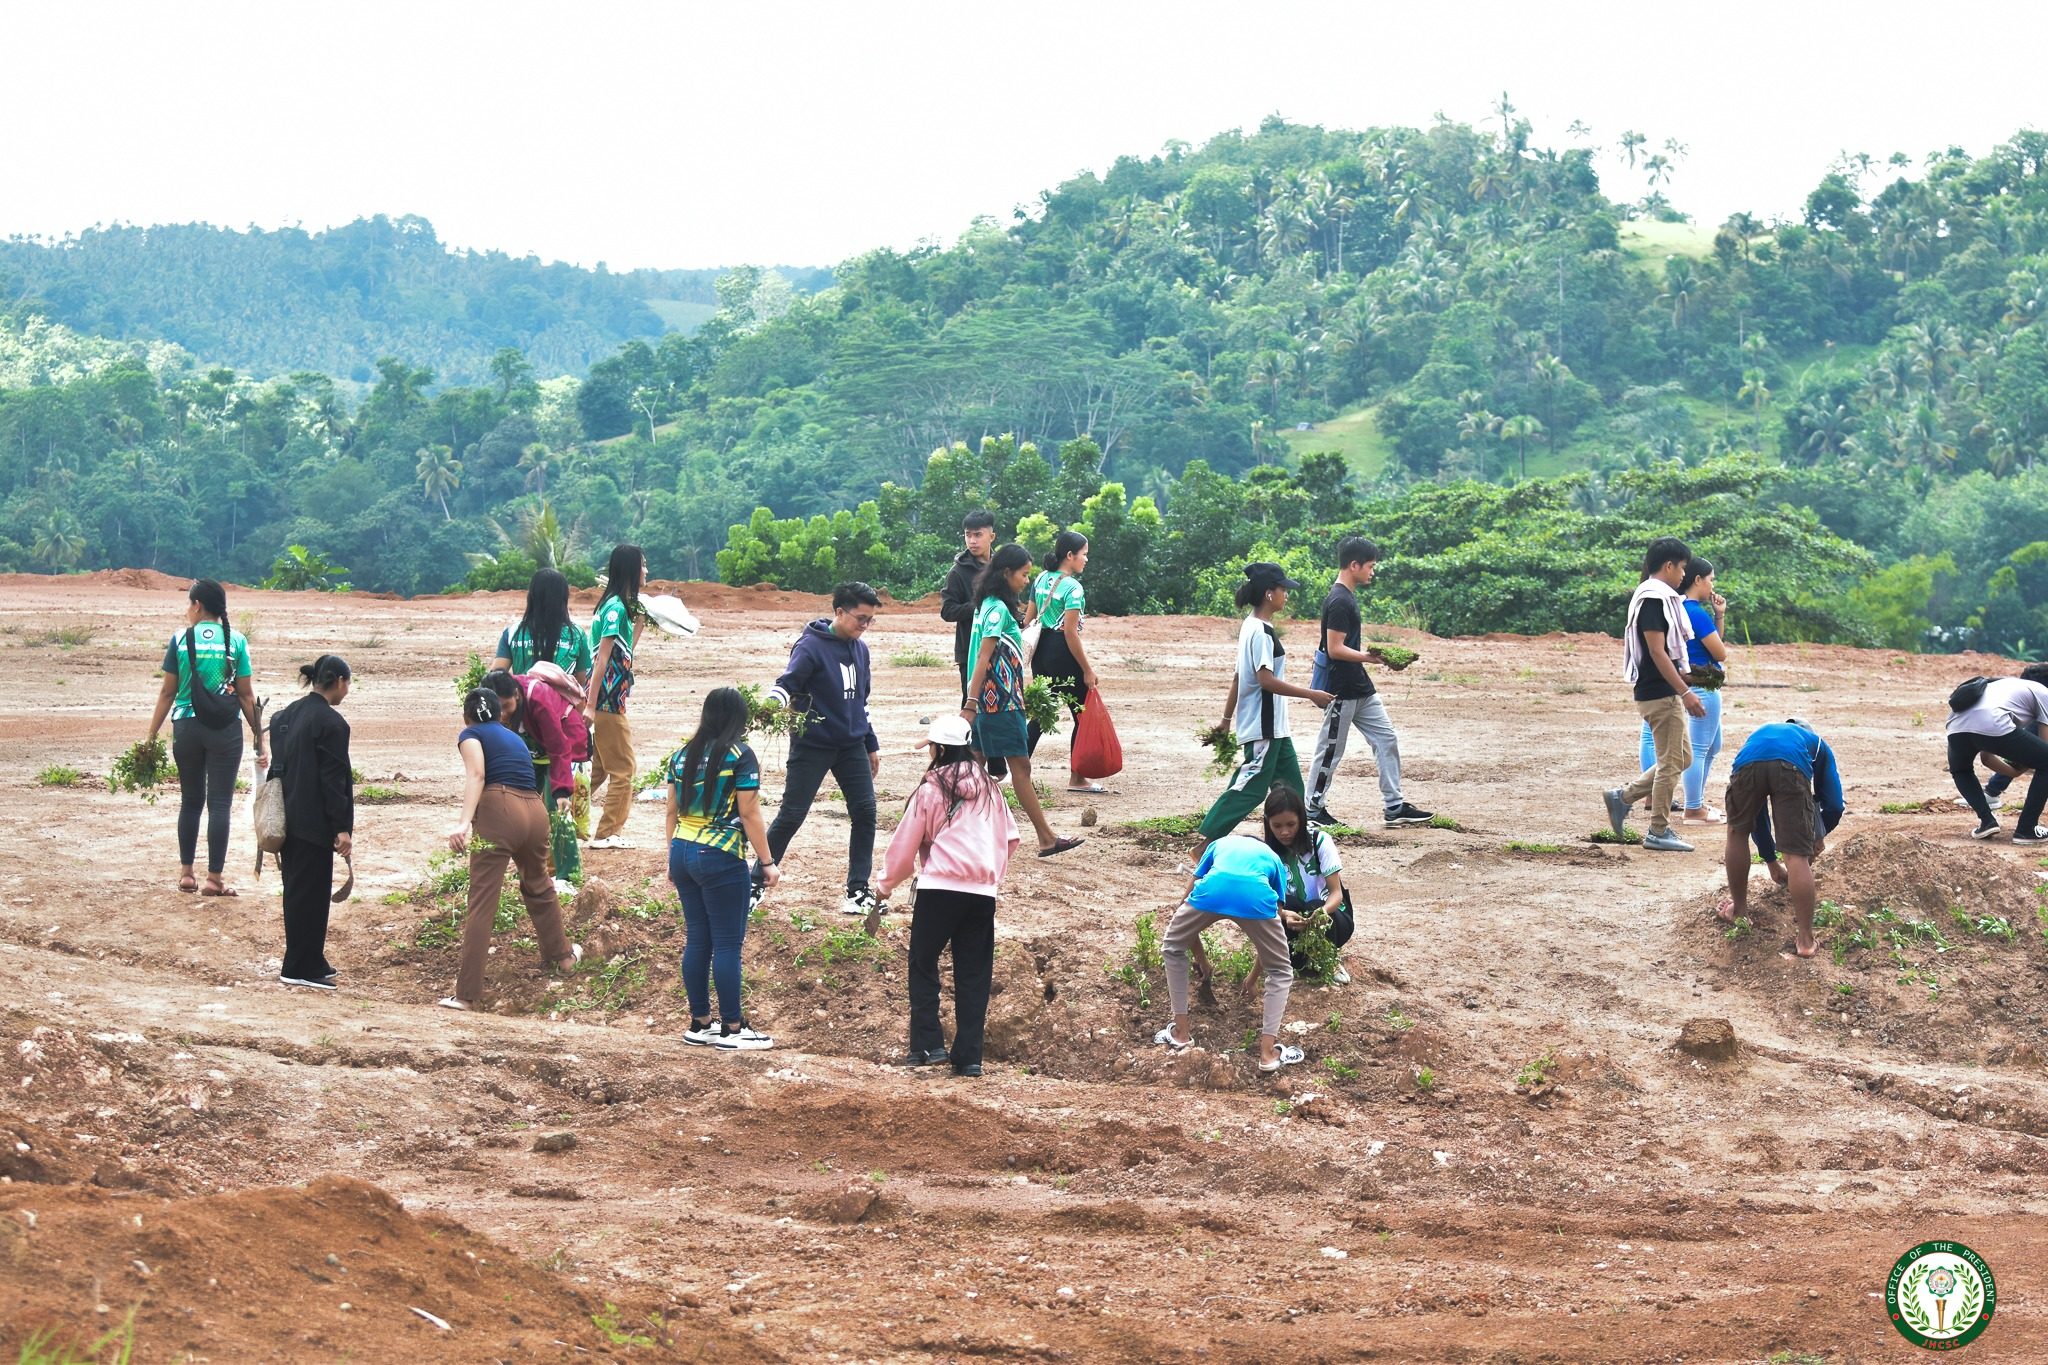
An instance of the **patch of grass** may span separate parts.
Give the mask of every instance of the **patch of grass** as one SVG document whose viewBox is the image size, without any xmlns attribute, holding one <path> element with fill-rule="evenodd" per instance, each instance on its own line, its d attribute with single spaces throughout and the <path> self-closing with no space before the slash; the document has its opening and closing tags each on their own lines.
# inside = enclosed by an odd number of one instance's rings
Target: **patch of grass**
<svg viewBox="0 0 2048 1365">
<path fill-rule="evenodd" d="M 387 642 L 385 638 L 379 635 L 373 634 L 351 642 L 351 648 L 360 651 L 368 651 L 382 648 Z"/>
<path fill-rule="evenodd" d="M 1627 845 L 1639 845 L 1642 841 L 1642 834 L 1633 828 L 1625 826 L 1621 836 L 1616 837 L 1608 827 L 1597 830 L 1588 835 L 1589 841 L 1596 844 Z"/>
<path fill-rule="evenodd" d="M 1333 1011 L 1327 1018 L 1324 1024 L 1326 1031 L 1333 1033 L 1341 1032 L 1343 1024 L 1343 1017 L 1341 1013 Z"/>
<path fill-rule="evenodd" d="M 1831 900 L 1822 900 L 1816 907 L 1813 924 L 1816 929 L 1837 927 L 1843 922 L 1844 912 L 1841 906 Z"/>
<path fill-rule="evenodd" d="M 1414 1075 L 1414 1081 L 1417 1088 L 1426 1093 L 1433 1092 L 1439 1084 L 1438 1077 L 1431 1067 L 1424 1066 L 1417 1069 Z"/>
<path fill-rule="evenodd" d="M 357 800 L 366 804 L 376 805 L 394 802 L 402 799 L 404 794 L 397 786 L 371 785 L 363 785 L 357 792 Z"/>
<path fill-rule="evenodd" d="M 1879 808 L 1879 814 L 1915 814 L 1922 813 L 1922 807 L 1920 803 L 1906 802 L 1902 803 L 1884 803 Z"/>
<path fill-rule="evenodd" d="M 46 1329 L 30 1334 L 22 1344 L 17 1360 L 19 1365 L 129 1365 L 134 1355 L 134 1310 L 131 1309 L 121 1325 L 111 1329 L 84 1346 L 58 1341 L 56 1328 Z"/>
<path fill-rule="evenodd" d="M 1393 457 L 1393 443 L 1377 428 L 1375 407 L 1364 406 L 1315 424 L 1309 431 L 1281 430 L 1262 439 L 1262 445 L 1276 435 L 1295 456 L 1329 451 L 1343 454 L 1352 473 L 1362 481 L 1369 481 L 1385 470 Z"/>
<path fill-rule="evenodd" d="M 1843 982 L 1837 983 L 1834 989 L 1836 994 L 1844 997 L 1853 996 L 1856 990 L 1854 983 Z"/>
<path fill-rule="evenodd" d="M 680 901 L 674 898 L 665 886 L 651 881 L 644 884 L 640 892 L 630 900 L 622 901 L 614 912 L 622 917 L 642 922 L 648 922 L 680 915 Z"/>
<path fill-rule="evenodd" d="M 23 638 L 23 644 L 30 646 L 56 646 L 66 649 L 84 646 L 92 641 L 98 632 L 96 627 L 84 624 L 71 624 L 38 631 Z"/>
<path fill-rule="evenodd" d="M 1104 965 L 1107 973 L 1135 991 L 1140 1009 L 1149 1009 L 1151 1005 L 1151 992 L 1154 976 L 1164 968 L 1156 912 L 1146 911 L 1136 916 L 1134 923 L 1136 938 L 1133 946 L 1122 961 L 1112 960 Z"/>
<path fill-rule="evenodd" d="M 1552 1050 L 1546 1049 L 1543 1053 L 1523 1065 L 1517 1073 L 1514 1084 L 1519 1088 L 1533 1088 L 1546 1082 L 1558 1062 Z"/>
<path fill-rule="evenodd" d="M 1213 930 L 1202 933 L 1202 942 L 1216 977 L 1229 984 L 1238 984 L 1250 977 L 1256 965 L 1256 954 L 1249 943 L 1240 943 L 1237 948 L 1227 951 L 1221 948 L 1219 937 Z"/>
<path fill-rule="evenodd" d="M 1505 845 L 1506 850 L 1511 853 L 1548 854 L 1560 854 L 1565 851 L 1562 845 L 1554 843 L 1513 840 Z"/>
<path fill-rule="evenodd" d="M 1276 1116 L 1286 1117 L 1292 1113 L 1293 1106 L 1290 1100 L 1283 1099 L 1276 1099 L 1273 1103 L 1273 1111 Z"/>
<path fill-rule="evenodd" d="M 1726 941 L 1734 942 L 1749 937 L 1754 931 L 1753 921 L 1747 916 L 1740 916 L 1724 932 L 1723 936 Z"/>
<path fill-rule="evenodd" d="M 1122 667 L 1131 672 L 1145 674 L 1156 672 L 1156 666 L 1146 656 L 1124 656 L 1121 661 Z"/>
<path fill-rule="evenodd" d="M 590 1315 L 593 1324 L 611 1345 L 633 1347 L 651 1347 L 657 1344 L 655 1337 L 637 1332 L 625 1324 L 620 1310 L 612 1303 L 606 1302 L 601 1310 Z"/>
<path fill-rule="evenodd" d="M 1361 1074 L 1356 1068 L 1335 1057 L 1324 1058 L 1323 1066 L 1333 1079 L 1340 1082 L 1354 1080 Z"/>
<path fill-rule="evenodd" d="M 897 667 L 914 668 L 930 668 L 939 667 L 948 662 L 939 655 L 929 650 L 919 648 L 899 651 L 891 656 L 890 662 Z"/>
<path fill-rule="evenodd" d="M 1197 836 L 1205 813 L 1148 817 L 1126 822 L 1122 828 L 1137 833 L 1149 833 L 1180 837 Z"/>
<path fill-rule="evenodd" d="M 1397 1032 L 1404 1031 L 1414 1026 L 1415 1021 L 1404 1013 L 1398 1004 L 1390 1004 L 1387 1008 L 1384 1018 L 1385 1022 Z"/>
<path fill-rule="evenodd" d="M 1431 817 L 1427 824 L 1427 828 L 1454 831 L 1462 831 L 1463 827 L 1457 820 L 1450 816 L 1438 814 Z"/>
<path fill-rule="evenodd" d="M 64 765 L 50 765 L 37 774 L 36 781 L 39 786 L 68 788 L 78 785 L 85 775 L 78 770 Z"/>
<path fill-rule="evenodd" d="M 1556 693 L 1562 695 L 1580 695 L 1587 691 L 1585 685 L 1575 682 L 1566 682 L 1558 685 L 1552 690 Z"/>
<path fill-rule="evenodd" d="M 1828 1358 L 1821 1354 L 1784 1349 L 1773 1353 L 1766 1358 L 1766 1365 L 1828 1365 Z"/>
<path fill-rule="evenodd" d="M 797 955 L 796 960 L 800 966 L 807 958 L 829 965 L 874 961 L 879 970 L 889 951 L 881 940 L 856 927 L 829 930 L 815 946 Z"/>
</svg>

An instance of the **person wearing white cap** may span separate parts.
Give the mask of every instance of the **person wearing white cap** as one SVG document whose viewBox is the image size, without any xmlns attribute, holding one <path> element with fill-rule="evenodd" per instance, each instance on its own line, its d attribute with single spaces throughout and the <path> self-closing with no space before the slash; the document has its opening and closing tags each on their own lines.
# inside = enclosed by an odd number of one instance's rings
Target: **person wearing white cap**
<svg viewBox="0 0 2048 1365">
<path fill-rule="evenodd" d="M 916 888 L 909 949 L 910 1038 L 906 1066 L 951 1064 L 956 1076 L 981 1076 L 984 1027 L 992 980 L 996 891 L 1020 842 L 1020 831 L 998 787 L 973 753 L 970 727 L 962 717 L 942 716 L 934 720 L 926 740 L 931 760 L 888 844 L 878 894 L 885 902 L 894 888 L 915 877 Z M 954 969 L 955 1037 L 949 1052 L 941 1026 L 939 958 L 950 942 Z"/>
</svg>

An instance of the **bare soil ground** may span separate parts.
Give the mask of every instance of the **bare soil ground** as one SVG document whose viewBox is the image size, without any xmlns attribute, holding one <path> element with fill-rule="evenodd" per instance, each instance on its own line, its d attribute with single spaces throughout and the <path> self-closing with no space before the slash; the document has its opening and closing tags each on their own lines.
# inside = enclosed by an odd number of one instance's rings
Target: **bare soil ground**
<svg viewBox="0 0 2048 1365">
<path fill-rule="evenodd" d="M 344 989 L 324 997 L 279 988 L 277 874 L 254 879 L 243 811 L 228 869 L 241 898 L 207 901 L 175 891 L 174 789 L 157 801 L 36 781 L 51 764 L 100 775 L 143 727 L 182 585 L 133 572 L 0 585 L 0 1352 L 42 1327 L 81 1343 L 132 1320 L 139 1360 L 1046 1360 L 1903 1361 L 1880 1297 L 1893 1259 L 1922 1239 L 1963 1240 L 1989 1259 L 2002 1292 L 1975 1359 L 2047 1359 L 2043 876 L 2033 851 L 1971 842 L 1942 770 L 1942 699 L 1957 677 L 1995 663 L 1789 646 L 1740 650 L 1726 715 L 1731 750 L 1753 724 L 1797 711 L 1815 719 L 1843 760 L 1852 814 L 1821 866 L 1822 954 L 1788 962 L 1789 911 L 1758 874 L 1750 923 L 1731 939 L 1716 922 L 1718 839 L 1680 856 L 1589 843 L 1637 745 L 1612 641 L 1586 636 L 1448 641 L 1394 631 L 1422 660 L 1381 683 L 1402 736 L 1410 794 L 1462 828 L 1364 831 L 1341 840 L 1360 919 L 1348 987 L 1298 987 L 1289 1016 L 1310 1063 L 1267 1080 L 1244 1052 L 1255 1005 L 1233 992 L 1195 1016 L 1200 1051 L 1170 1059 L 1148 1043 L 1166 1013 L 1161 974 L 1133 960 L 1137 916 L 1165 912 L 1191 841 L 1129 824 L 1200 811 L 1219 786 L 1192 734 L 1220 711 L 1236 630 L 1227 620 L 1096 620 L 1089 628 L 1130 764 L 1085 831 L 1079 801 L 1054 791 L 1054 824 L 1090 838 L 1075 854 L 1015 864 L 1002 900 L 989 1074 L 978 1082 L 902 1071 L 904 904 L 871 943 L 836 914 L 846 822 L 822 800 L 747 942 L 749 1013 L 779 1041 L 772 1052 L 722 1056 L 683 1046 L 676 921 L 654 804 L 635 808 L 632 850 L 591 853 L 575 926 L 591 957 L 575 980 L 551 986 L 521 923 L 497 936 L 487 1013 L 435 1010 L 454 972 L 426 881 L 458 792 L 452 674 L 519 609 L 512 594 L 415 601 L 234 592 L 265 694 L 288 697 L 293 664 L 332 648 L 351 658 L 356 764 L 398 798 L 360 810 L 357 898 L 337 911 L 329 943 Z M 711 685 L 772 678 L 815 598 L 685 585 L 704 634 L 643 648 L 634 720 L 643 765 L 672 747 Z M 916 606 L 890 609 L 873 632 L 885 827 L 914 783 L 920 721 L 953 699 L 949 629 Z M 1332 805 L 1363 820 L 1377 805 L 1367 753 L 1347 758 Z M 1693 1018 L 1728 1020 L 1737 1053 L 1719 1061 L 1676 1048 Z M 1041 749 L 1045 782 L 1063 785 L 1065 745 Z M 1314 714 L 1294 723 L 1306 760 Z"/>
</svg>

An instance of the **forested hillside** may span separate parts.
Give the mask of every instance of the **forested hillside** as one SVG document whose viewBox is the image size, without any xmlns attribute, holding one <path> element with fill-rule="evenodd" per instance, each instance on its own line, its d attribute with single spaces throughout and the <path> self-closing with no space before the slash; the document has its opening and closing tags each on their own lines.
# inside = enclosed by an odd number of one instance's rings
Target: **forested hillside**
<svg viewBox="0 0 2048 1365">
<path fill-rule="evenodd" d="M 229 365 L 262 378 L 306 369 L 357 382 L 372 380 L 376 358 L 394 354 L 432 369 L 443 382 L 479 383 L 497 349 L 517 346 L 542 375 L 578 375 L 631 337 L 655 338 L 671 328 L 693 326 L 715 309 L 717 270 L 637 270 L 618 274 L 492 252 L 450 251 L 424 218 L 379 216 L 316 234 L 297 229 L 236 231 L 199 224 L 94 228 L 62 241 L 0 240 L 0 306 L 25 304 L 79 331 L 111 338 L 156 338 L 177 344 L 207 362 Z M 801 288 L 815 288 L 829 278 L 824 271 L 786 271 Z"/>
<path fill-rule="evenodd" d="M 268 381 L 112 356 L 82 375 L 0 394 L 0 562 L 39 567 L 121 563 L 257 577 L 294 542 L 347 566 L 357 586 L 433 591 L 536 526 L 539 553 L 635 537 L 663 574 L 709 573 L 811 587 L 857 571 L 904 592 L 936 583 L 963 507 L 988 501 L 1027 540 L 1076 523 L 1097 537 L 1090 592 L 1108 610 L 1213 607 L 1236 559 L 1255 551 L 1311 566 L 1340 529 L 1365 528 L 1393 549 L 1382 596 L 1444 631 L 1602 624 L 1640 537 L 1668 525 L 1724 556 L 1738 621 L 1758 638 L 1846 638 L 1924 649 L 1975 643 L 2028 654 L 2048 646 L 2048 374 L 2048 137 L 2025 132 L 1978 159 L 1951 148 L 1916 166 L 1851 158 L 1826 169 L 1792 221 L 1689 225 L 1664 198 L 1682 146 L 1645 156 L 1650 196 L 1620 204 L 1603 195 L 1591 147 L 1540 148 L 1504 100 L 1497 126 L 1345 131 L 1269 123 L 1067 181 L 1011 224 L 975 223 L 950 248 L 871 252 L 838 266 L 833 286 L 807 296 L 776 272 L 734 271 L 716 282 L 717 313 L 692 335 L 628 341 L 575 381 L 535 382 L 532 358 L 498 350 L 469 388 L 410 356 L 380 360 L 359 407 L 310 371 Z M 15 349 L 53 346 L 60 333 L 16 315 Z"/>
</svg>

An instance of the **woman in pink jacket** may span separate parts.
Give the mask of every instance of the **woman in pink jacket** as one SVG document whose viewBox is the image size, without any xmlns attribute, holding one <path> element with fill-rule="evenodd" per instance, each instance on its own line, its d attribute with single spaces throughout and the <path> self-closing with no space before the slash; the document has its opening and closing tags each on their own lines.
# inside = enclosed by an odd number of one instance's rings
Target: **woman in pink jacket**
<svg viewBox="0 0 2048 1365">
<path fill-rule="evenodd" d="M 967 721 L 945 715 L 934 722 L 927 738 L 931 761 L 889 843 L 878 893 L 885 902 L 894 888 L 917 875 L 909 951 L 910 1043 L 905 1065 L 926 1066 L 951 1062 L 955 1076 L 981 1076 L 984 1028 L 992 978 L 996 890 L 1021 839 L 1015 820 L 984 765 L 975 761 Z M 953 957 L 956 1028 L 952 1050 L 946 1047 L 939 1012 L 940 985 L 939 958 L 950 941 Z"/>
</svg>

